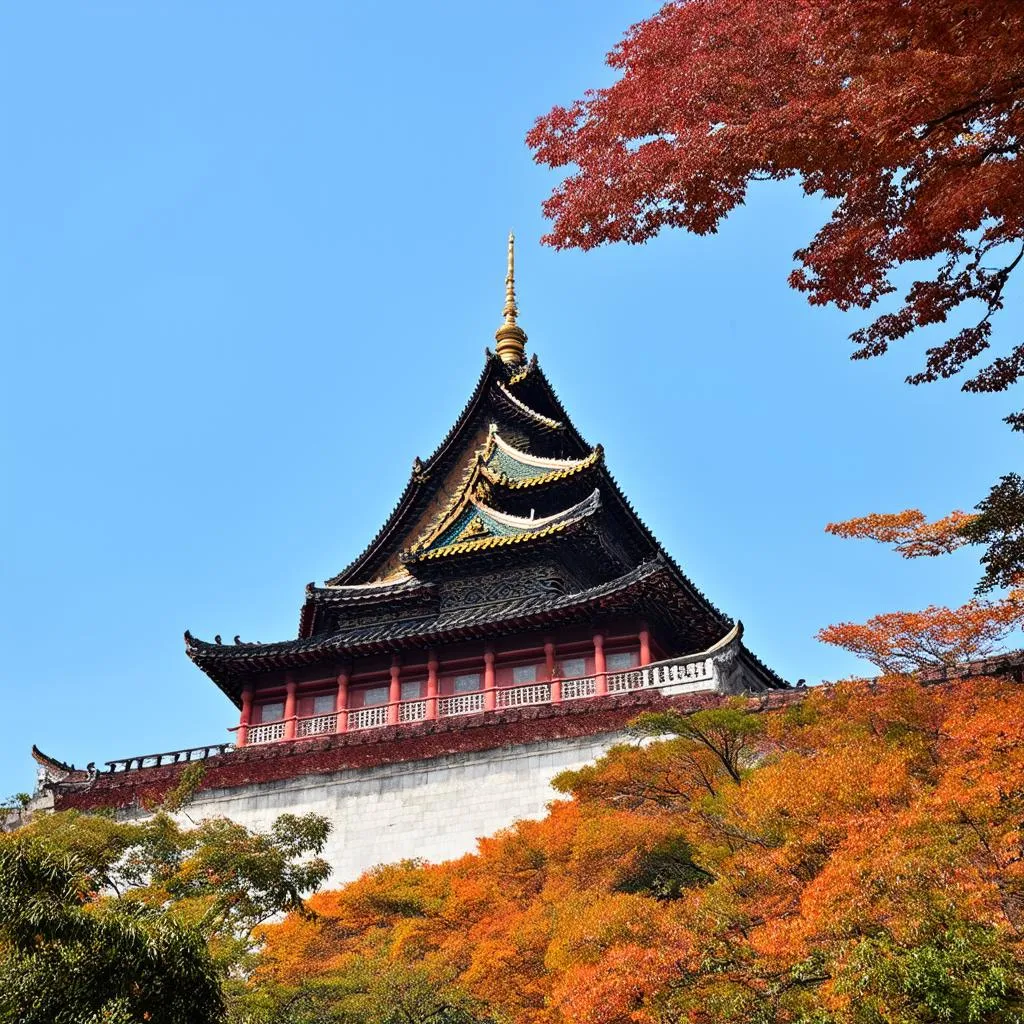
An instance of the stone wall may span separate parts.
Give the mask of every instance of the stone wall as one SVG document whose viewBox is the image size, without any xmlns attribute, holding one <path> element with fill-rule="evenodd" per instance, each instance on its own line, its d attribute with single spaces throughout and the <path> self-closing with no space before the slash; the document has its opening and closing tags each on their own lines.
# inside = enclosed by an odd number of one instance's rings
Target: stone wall
<svg viewBox="0 0 1024 1024">
<path fill-rule="evenodd" d="M 549 785 L 556 773 L 592 762 L 614 743 L 626 739 L 626 733 L 614 732 L 586 737 L 549 740 L 485 751 L 455 754 L 416 761 L 309 775 L 233 788 L 202 790 L 186 810 L 192 820 L 223 815 L 250 827 L 266 828 L 279 814 L 315 812 L 329 818 L 335 824 L 324 855 L 334 867 L 328 888 L 349 881 L 376 864 L 416 857 L 436 862 L 474 851 L 477 838 L 489 835 L 519 819 L 542 817 L 549 802 L 559 796 Z"/>
</svg>

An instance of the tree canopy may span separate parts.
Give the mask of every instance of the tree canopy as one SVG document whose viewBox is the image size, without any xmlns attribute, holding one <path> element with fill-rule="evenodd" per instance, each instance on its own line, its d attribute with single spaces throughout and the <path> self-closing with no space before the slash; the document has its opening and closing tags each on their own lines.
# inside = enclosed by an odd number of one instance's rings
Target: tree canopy
<svg viewBox="0 0 1024 1024">
<path fill-rule="evenodd" d="M 790 281 L 814 303 L 866 310 L 894 290 L 894 272 L 911 263 L 919 274 L 898 306 L 852 334 L 856 359 L 877 356 L 919 327 L 943 323 L 964 305 L 968 323 L 928 350 L 922 369 L 907 379 L 915 384 L 956 375 L 991 346 L 993 318 L 1005 301 L 1007 281 L 1024 254 L 1024 178 L 1019 157 L 1024 128 L 1024 7 L 1016 0 L 697 0 L 677 0 L 633 27 L 607 57 L 619 80 L 541 117 L 526 138 L 539 163 L 573 169 L 544 204 L 554 226 L 545 240 L 555 246 L 589 248 L 609 241 L 643 242 L 670 225 L 708 234 L 745 198 L 751 182 L 796 176 L 806 192 L 834 201 L 832 217 L 798 253 Z M 1024 374 L 1024 343 L 1015 340 L 963 382 L 965 391 L 1002 392 Z M 1024 429 L 1024 412 L 1007 417 L 1014 429 Z"/>
<path fill-rule="evenodd" d="M 1024 1020 L 1024 851 L 1020 822 L 1024 819 L 1024 688 L 990 680 L 928 690 L 903 677 L 869 686 L 855 682 L 813 692 L 787 710 L 765 713 L 742 699 L 700 714 L 648 717 L 637 722 L 637 742 L 615 748 L 596 764 L 555 780 L 565 796 L 542 821 L 526 821 L 480 843 L 478 853 L 439 866 L 410 862 L 382 867 L 340 890 L 312 897 L 313 917 L 292 916 L 262 929 L 267 947 L 249 987 L 261 1004 L 260 1024 L 369 1021 L 385 1024 L 494 1020 L 531 1024 L 931 1024 L 944 1021 L 1008 1024 Z"/>
<path fill-rule="evenodd" d="M 30 1024 L 195 1024 L 224 1020 L 239 985 L 251 970 L 259 945 L 254 933 L 260 924 L 281 913 L 307 914 L 304 898 L 322 884 L 330 868 L 320 856 L 331 825 L 318 815 L 281 815 L 267 831 L 251 830 L 227 819 L 213 818 L 185 828 L 164 809 L 141 821 L 119 821 L 109 815 L 69 811 L 35 816 L 29 824 L 0 839 L 0 1020 Z M 174 793 L 168 805 L 181 806 L 184 794 Z"/>
</svg>

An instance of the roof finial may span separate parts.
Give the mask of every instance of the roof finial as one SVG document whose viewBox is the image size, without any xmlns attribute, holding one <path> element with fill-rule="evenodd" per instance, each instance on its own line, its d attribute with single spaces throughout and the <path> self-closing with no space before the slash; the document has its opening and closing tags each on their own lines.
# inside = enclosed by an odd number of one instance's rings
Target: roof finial
<svg viewBox="0 0 1024 1024">
<path fill-rule="evenodd" d="M 497 353 L 504 362 L 510 364 L 517 364 L 522 362 L 525 356 L 526 334 L 518 324 L 516 319 L 518 312 L 515 295 L 514 270 L 514 233 L 510 232 L 508 240 L 508 252 L 505 305 L 503 310 L 504 322 L 496 331 Z"/>
</svg>

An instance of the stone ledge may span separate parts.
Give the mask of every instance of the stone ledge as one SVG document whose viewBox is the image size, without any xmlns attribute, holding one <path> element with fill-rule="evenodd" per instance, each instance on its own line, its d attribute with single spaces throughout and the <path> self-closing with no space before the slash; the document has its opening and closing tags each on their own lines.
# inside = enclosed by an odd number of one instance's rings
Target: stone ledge
<svg viewBox="0 0 1024 1024">
<path fill-rule="evenodd" d="M 572 739 L 620 730 L 632 718 L 643 711 L 675 708 L 689 712 L 716 706 L 728 698 L 712 690 L 671 697 L 649 689 L 573 702 L 494 711 L 454 718 L 240 748 L 199 762 L 206 768 L 200 790 L 227 789 L 349 769 L 360 769 L 523 745 L 542 740 Z M 122 808 L 156 806 L 177 783 L 186 762 L 101 774 L 86 788 L 64 791 L 55 786 L 55 809 Z M 771 691 L 753 701 L 765 708 L 781 706 L 801 697 L 801 691 Z"/>
</svg>

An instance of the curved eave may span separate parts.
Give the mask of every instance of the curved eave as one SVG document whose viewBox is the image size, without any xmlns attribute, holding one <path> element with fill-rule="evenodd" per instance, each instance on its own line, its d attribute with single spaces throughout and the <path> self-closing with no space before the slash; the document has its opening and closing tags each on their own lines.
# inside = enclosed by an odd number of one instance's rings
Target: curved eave
<svg viewBox="0 0 1024 1024">
<path fill-rule="evenodd" d="M 491 483 L 509 490 L 525 490 L 542 487 L 552 483 L 559 482 L 583 474 L 601 464 L 603 457 L 603 449 L 599 444 L 588 457 L 580 460 L 572 460 L 572 464 L 561 468 L 554 468 L 534 476 L 517 478 L 513 478 L 503 473 L 497 473 L 485 467 L 484 471 Z"/>
<path fill-rule="evenodd" d="M 338 606 L 363 606 L 384 603 L 404 602 L 416 600 L 433 595 L 436 589 L 434 584 L 410 576 L 397 582 L 351 586 L 307 587 L 307 597 L 319 604 Z"/>
<path fill-rule="evenodd" d="M 406 565 L 464 554 L 473 553 L 537 541 L 565 532 L 594 515 L 600 508 L 600 493 L 596 489 L 592 494 L 576 505 L 557 514 L 538 521 L 503 514 L 478 503 L 474 503 L 483 513 L 496 521 L 519 531 L 508 535 L 491 535 L 439 546 L 405 556 Z"/>
<path fill-rule="evenodd" d="M 407 575 L 402 580 L 373 584 L 333 587 L 318 587 L 311 583 L 307 584 L 304 602 L 300 611 L 299 638 L 308 638 L 317 631 L 318 613 L 323 608 L 342 609 L 363 609 L 385 607 L 401 608 L 405 606 L 419 604 L 436 596 L 436 585 L 428 581 L 419 580 Z"/>
<path fill-rule="evenodd" d="M 494 384 L 493 393 L 496 404 L 503 408 L 514 416 L 543 430 L 553 432 L 562 431 L 566 428 L 563 421 L 548 417 L 531 408 L 528 404 L 517 398 L 500 380 Z"/>
<path fill-rule="evenodd" d="M 693 584 L 678 563 L 664 547 L 637 512 L 622 490 L 617 481 L 608 468 L 606 463 L 601 463 L 602 477 L 607 493 L 615 502 L 621 511 L 635 524 L 641 535 L 656 555 L 663 559 L 674 573 L 681 587 L 688 592 L 695 601 L 706 608 L 716 619 L 723 629 L 730 629 L 736 621 L 716 607 L 703 592 Z"/>
<path fill-rule="evenodd" d="M 528 379 L 536 381 L 553 406 L 560 420 L 565 423 L 566 431 L 576 442 L 582 450 L 590 450 L 594 447 L 589 444 L 575 426 L 568 413 L 543 370 L 534 352 L 529 362 L 529 375 Z"/>
<path fill-rule="evenodd" d="M 421 646 L 461 639 L 494 637 L 496 629 L 505 634 L 557 622 L 601 608 L 604 603 L 624 600 L 642 595 L 643 590 L 659 579 L 670 579 L 668 569 L 661 560 L 651 560 L 612 580 L 578 593 L 540 600 L 534 597 L 519 599 L 499 606 L 452 612 L 448 618 L 434 616 L 428 619 L 363 628 L 357 636 L 352 631 L 326 636 L 264 644 L 220 645 L 203 641 L 185 632 L 186 655 L 240 707 L 241 679 L 247 675 L 297 668 L 323 658 L 393 652 L 414 643 Z"/>
</svg>

